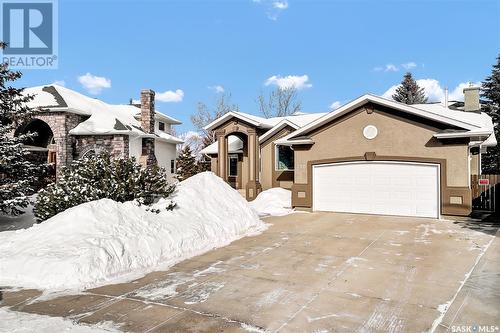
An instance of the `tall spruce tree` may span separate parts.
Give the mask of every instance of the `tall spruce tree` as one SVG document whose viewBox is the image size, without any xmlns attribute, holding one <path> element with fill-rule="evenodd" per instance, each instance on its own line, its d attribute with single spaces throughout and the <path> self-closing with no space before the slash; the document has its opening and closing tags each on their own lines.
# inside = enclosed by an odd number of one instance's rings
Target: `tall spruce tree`
<svg viewBox="0 0 500 333">
<path fill-rule="evenodd" d="M 485 112 L 492 117 L 494 125 L 494 130 L 496 138 L 500 143 L 500 134 L 499 123 L 500 117 L 499 113 L 500 107 L 500 54 L 497 57 L 497 63 L 492 66 L 491 75 L 484 80 L 482 84 L 482 97 L 487 103 L 485 106 Z M 500 150 L 498 146 L 488 148 L 488 153 L 482 155 L 482 172 L 486 174 L 500 174 Z"/>
<path fill-rule="evenodd" d="M 32 100 L 33 96 L 23 95 L 23 89 L 13 88 L 9 82 L 15 81 L 23 75 L 17 71 L 11 71 L 8 67 L 7 63 L 1 63 L 0 66 L 0 213 L 17 216 L 23 213 L 23 208 L 26 208 L 30 202 L 30 196 L 34 191 L 34 186 L 39 180 L 43 172 L 45 166 L 31 162 L 29 158 L 29 152 L 24 147 L 23 143 L 31 139 L 36 135 L 33 133 L 29 133 L 16 136 L 13 135 L 16 128 L 30 119 L 34 111 L 25 104 Z M 0 41 L 0 49 L 5 48 L 6 44 Z"/>
<path fill-rule="evenodd" d="M 198 173 L 198 167 L 196 159 L 191 150 L 188 144 L 180 152 L 177 161 L 177 172 L 176 178 L 180 181 L 184 180 Z"/>
<path fill-rule="evenodd" d="M 425 96 L 425 92 L 424 88 L 421 88 L 413 78 L 411 73 L 407 72 L 404 77 L 400 84 L 396 90 L 395 94 L 392 95 L 392 99 L 399 102 L 411 105 L 412 104 L 419 104 L 426 103 L 427 99 Z"/>
</svg>

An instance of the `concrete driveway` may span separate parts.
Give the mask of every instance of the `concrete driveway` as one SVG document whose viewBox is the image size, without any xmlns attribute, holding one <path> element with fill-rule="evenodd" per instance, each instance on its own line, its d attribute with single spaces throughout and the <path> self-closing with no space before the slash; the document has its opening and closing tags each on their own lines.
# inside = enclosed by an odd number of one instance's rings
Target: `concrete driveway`
<svg viewBox="0 0 500 333">
<path fill-rule="evenodd" d="M 351 332 L 391 332 L 452 331 L 453 325 L 500 325 L 500 243 L 495 235 L 499 226 L 471 221 L 440 220 L 328 213 L 296 213 L 291 215 L 265 219 L 273 225 L 261 235 L 238 240 L 230 245 L 183 262 L 166 271 L 152 273 L 133 282 L 102 287 L 77 295 L 62 296 L 48 300 L 38 299 L 39 292 L 34 290 L 4 291 L 2 306 L 11 306 L 11 310 L 67 317 L 82 323 L 115 322 L 123 331 L 138 332 Z"/>
</svg>

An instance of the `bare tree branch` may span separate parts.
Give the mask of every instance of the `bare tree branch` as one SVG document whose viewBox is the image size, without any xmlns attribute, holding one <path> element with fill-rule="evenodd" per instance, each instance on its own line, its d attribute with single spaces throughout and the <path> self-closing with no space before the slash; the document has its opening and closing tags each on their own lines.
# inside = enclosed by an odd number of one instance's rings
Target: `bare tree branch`
<svg viewBox="0 0 500 333">
<path fill-rule="evenodd" d="M 259 107 L 260 112 L 267 118 L 276 117 L 282 117 L 290 115 L 301 111 L 301 101 L 298 100 L 298 93 L 296 87 L 281 88 L 277 87 L 275 90 L 271 91 L 267 99 L 261 92 L 257 99 L 257 103 Z"/>
<path fill-rule="evenodd" d="M 213 133 L 204 129 L 204 127 L 216 119 L 231 111 L 235 112 L 239 112 L 239 107 L 235 104 L 231 104 L 231 93 L 221 93 L 218 97 L 213 107 L 209 107 L 203 102 L 198 102 L 197 109 L 196 113 L 190 117 L 191 121 L 198 131 L 202 134 L 204 145 L 206 146 L 216 141 Z"/>
</svg>

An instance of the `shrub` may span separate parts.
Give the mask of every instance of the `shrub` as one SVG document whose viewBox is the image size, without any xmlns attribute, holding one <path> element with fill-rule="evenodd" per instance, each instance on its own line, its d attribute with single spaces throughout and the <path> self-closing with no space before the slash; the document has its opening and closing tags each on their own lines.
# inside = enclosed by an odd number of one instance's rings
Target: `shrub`
<svg viewBox="0 0 500 333">
<path fill-rule="evenodd" d="M 68 167 L 60 170 L 58 181 L 39 191 L 34 209 L 35 218 L 39 221 L 43 221 L 67 209 L 83 203 L 104 198 L 108 198 L 120 202 L 135 200 L 140 204 L 150 205 L 159 197 L 167 197 L 175 190 L 175 186 L 167 182 L 166 171 L 162 168 L 156 166 L 146 169 L 141 167 L 134 158 L 113 159 L 108 153 L 102 153 L 97 156 L 93 156 L 75 161 Z M 166 209 L 172 209 L 176 205 L 172 204 Z"/>
</svg>

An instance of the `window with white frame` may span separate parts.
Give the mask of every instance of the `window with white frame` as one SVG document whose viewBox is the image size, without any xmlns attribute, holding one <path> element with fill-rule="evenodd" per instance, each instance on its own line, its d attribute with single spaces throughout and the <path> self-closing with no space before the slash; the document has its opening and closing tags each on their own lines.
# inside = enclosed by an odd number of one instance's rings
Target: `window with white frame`
<svg viewBox="0 0 500 333">
<path fill-rule="evenodd" d="M 165 131 L 165 123 L 160 121 L 158 125 L 159 125 L 159 130 L 161 131 Z"/>
<path fill-rule="evenodd" d="M 288 146 L 276 145 L 275 156 L 276 164 L 275 166 L 276 170 L 280 171 L 289 170 L 293 170 L 294 168 L 294 153 L 291 147 Z"/>
<path fill-rule="evenodd" d="M 172 174 L 176 173 L 175 166 L 175 161 L 173 158 L 170 162 L 170 170 Z"/>
<path fill-rule="evenodd" d="M 232 154 L 228 156 L 229 160 L 229 172 L 228 176 L 232 176 L 233 177 L 237 176 L 238 154 Z"/>
</svg>

